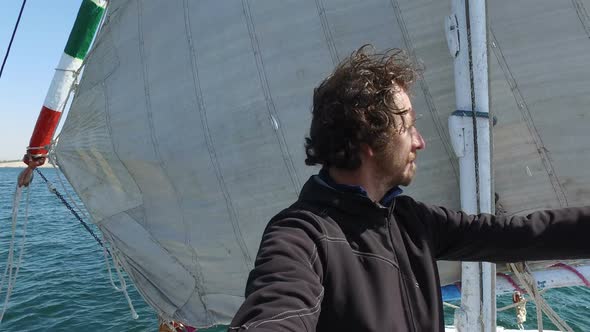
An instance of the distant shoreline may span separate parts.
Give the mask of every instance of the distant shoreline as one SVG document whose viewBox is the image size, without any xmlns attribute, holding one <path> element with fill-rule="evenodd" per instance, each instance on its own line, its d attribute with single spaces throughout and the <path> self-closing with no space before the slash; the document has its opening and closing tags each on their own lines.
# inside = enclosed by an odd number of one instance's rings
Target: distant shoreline
<svg viewBox="0 0 590 332">
<path fill-rule="evenodd" d="M 0 168 L 24 168 L 27 166 L 20 160 L 12 160 L 8 161 L 0 161 Z M 53 168 L 53 167 L 50 163 L 46 162 L 42 167 L 44 168 L 48 167 Z"/>
</svg>

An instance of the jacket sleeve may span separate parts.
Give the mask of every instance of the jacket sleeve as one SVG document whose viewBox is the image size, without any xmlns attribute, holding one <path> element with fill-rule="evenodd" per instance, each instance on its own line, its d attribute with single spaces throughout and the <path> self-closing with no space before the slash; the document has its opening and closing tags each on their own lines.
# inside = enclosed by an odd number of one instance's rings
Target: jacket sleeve
<svg viewBox="0 0 590 332">
<path fill-rule="evenodd" d="M 250 273 L 246 288 L 245 300 L 235 316 L 228 331 L 315 331 L 323 297 L 323 288 L 322 284 L 323 274 L 322 262 L 323 250 L 321 246 L 321 230 L 316 227 L 316 223 L 293 217 L 282 218 L 271 221 L 264 232 L 254 268 Z"/>
<path fill-rule="evenodd" d="M 423 205 L 420 210 L 426 214 L 424 218 L 433 240 L 437 259 L 447 260 L 503 262 L 514 262 L 528 260 L 545 260 L 590 258 L 590 207 L 576 208 L 568 208 L 540 211 L 524 216 L 497 216 L 489 214 L 469 215 L 463 212 L 456 212 L 445 208 L 429 206 L 419 203 Z"/>
</svg>

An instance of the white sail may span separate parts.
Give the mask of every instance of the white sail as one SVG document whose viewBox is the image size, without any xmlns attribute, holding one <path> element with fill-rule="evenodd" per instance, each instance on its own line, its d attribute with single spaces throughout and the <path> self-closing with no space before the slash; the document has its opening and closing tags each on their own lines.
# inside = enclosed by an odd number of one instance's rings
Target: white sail
<svg viewBox="0 0 590 332">
<path fill-rule="evenodd" d="M 337 62 L 365 43 L 372 43 L 379 49 L 397 47 L 406 48 L 427 67 L 423 78 L 415 85 L 413 104 L 418 114 L 423 114 L 418 124 L 428 146 L 418 157 L 418 176 L 406 193 L 427 202 L 459 209 L 458 166 L 448 135 L 447 120 L 455 108 L 453 65 L 445 37 L 444 20 L 451 10 L 448 1 L 384 0 L 130 1 L 110 0 L 106 19 L 92 49 L 56 149 L 59 164 L 147 302 L 161 314 L 198 327 L 228 322 L 242 302 L 246 278 L 253 265 L 263 228 L 271 216 L 294 202 L 303 182 L 318 169 L 305 166 L 303 143 L 310 122 L 312 90 Z M 497 118 L 493 137 L 495 191 L 506 214 L 518 214 L 537 209 L 590 204 L 590 145 L 586 134 L 590 124 L 590 59 L 590 24 L 586 9 L 588 1 L 503 1 L 489 1 L 491 114 Z M 459 264 L 441 265 L 441 279 L 446 283 L 458 280 Z"/>
</svg>

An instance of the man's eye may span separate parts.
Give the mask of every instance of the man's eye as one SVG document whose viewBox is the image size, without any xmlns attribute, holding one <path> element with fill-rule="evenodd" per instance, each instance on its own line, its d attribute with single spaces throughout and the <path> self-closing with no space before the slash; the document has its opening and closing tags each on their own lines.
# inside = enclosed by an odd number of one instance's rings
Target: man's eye
<svg viewBox="0 0 590 332">
<path fill-rule="evenodd" d="M 410 127 L 416 127 L 421 122 L 423 122 L 419 120 L 423 119 L 423 114 L 417 114 L 412 122 L 410 123 Z"/>
</svg>

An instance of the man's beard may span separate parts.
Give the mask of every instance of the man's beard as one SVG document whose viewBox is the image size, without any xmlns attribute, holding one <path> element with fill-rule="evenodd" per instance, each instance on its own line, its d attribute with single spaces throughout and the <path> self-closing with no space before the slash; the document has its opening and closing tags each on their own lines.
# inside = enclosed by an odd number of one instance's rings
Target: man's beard
<svg viewBox="0 0 590 332">
<path fill-rule="evenodd" d="M 407 186 L 410 182 L 403 178 L 404 172 L 407 165 L 397 158 L 396 159 L 395 151 L 389 150 L 386 148 L 376 156 L 376 164 L 377 168 L 376 172 L 379 178 L 386 184 L 388 188 L 392 188 L 399 185 Z"/>
</svg>

